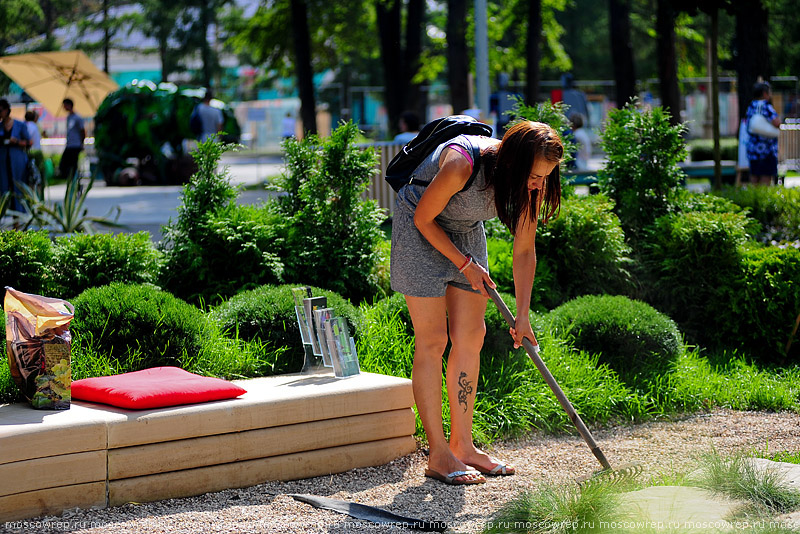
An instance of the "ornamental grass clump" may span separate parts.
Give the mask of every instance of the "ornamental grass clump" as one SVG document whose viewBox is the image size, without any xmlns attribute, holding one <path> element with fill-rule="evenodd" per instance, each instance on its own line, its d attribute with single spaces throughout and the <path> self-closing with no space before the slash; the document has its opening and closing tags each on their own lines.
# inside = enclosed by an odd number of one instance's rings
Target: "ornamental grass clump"
<svg viewBox="0 0 800 534">
<path fill-rule="evenodd" d="M 620 505 L 619 490 L 609 483 L 605 484 L 598 482 L 582 488 L 575 484 L 559 485 L 552 483 L 541 484 L 534 490 L 523 491 L 500 508 L 486 524 L 482 534 L 568 534 L 586 532 L 610 532 L 612 528 L 603 528 L 602 525 L 617 525 L 633 518 Z"/>
<path fill-rule="evenodd" d="M 800 508 L 800 492 L 793 488 L 780 471 L 757 465 L 752 455 L 738 454 L 724 458 L 716 449 L 699 457 L 699 468 L 691 480 L 693 484 L 718 494 L 724 495 L 730 498 L 749 501 L 756 507 L 755 511 L 764 514 L 778 514 L 794 511 Z"/>
</svg>

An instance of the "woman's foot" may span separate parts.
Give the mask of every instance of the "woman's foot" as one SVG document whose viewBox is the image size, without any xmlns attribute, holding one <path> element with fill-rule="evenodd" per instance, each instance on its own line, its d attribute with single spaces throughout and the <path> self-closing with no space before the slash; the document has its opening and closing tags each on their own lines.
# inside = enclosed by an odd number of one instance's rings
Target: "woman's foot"
<svg viewBox="0 0 800 534">
<path fill-rule="evenodd" d="M 515 474 L 515 466 L 503 462 L 472 446 L 472 451 L 467 451 L 462 454 L 454 452 L 459 459 L 465 464 L 483 474 L 491 476 L 509 476 Z"/>
<path fill-rule="evenodd" d="M 428 463 L 428 467 L 425 472 L 426 476 L 440 480 L 448 484 L 454 485 L 475 484 L 487 482 L 485 477 L 477 470 L 470 467 L 456 457 L 447 449 L 440 453 L 434 453 L 432 449 L 429 454 Z"/>
</svg>

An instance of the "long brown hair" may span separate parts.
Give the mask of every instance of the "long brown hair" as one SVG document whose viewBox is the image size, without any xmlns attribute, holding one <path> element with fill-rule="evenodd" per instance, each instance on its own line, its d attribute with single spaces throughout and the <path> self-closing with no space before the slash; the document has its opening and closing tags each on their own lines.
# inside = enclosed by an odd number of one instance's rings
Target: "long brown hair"
<svg viewBox="0 0 800 534">
<path fill-rule="evenodd" d="M 528 189 L 528 180 L 534 163 L 539 157 L 556 164 L 553 171 L 546 177 L 542 192 L 543 196 L 541 209 L 544 225 L 559 211 L 561 190 L 559 165 L 564 151 L 562 142 L 556 131 L 547 124 L 529 121 L 520 121 L 507 131 L 500 144 L 487 150 L 487 185 L 494 188 L 496 210 L 502 223 L 514 234 L 520 219 L 528 209 L 530 213 L 531 221 L 535 221 L 539 215 L 534 207 L 538 204 L 540 191 L 536 190 L 531 193 Z"/>
</svg>

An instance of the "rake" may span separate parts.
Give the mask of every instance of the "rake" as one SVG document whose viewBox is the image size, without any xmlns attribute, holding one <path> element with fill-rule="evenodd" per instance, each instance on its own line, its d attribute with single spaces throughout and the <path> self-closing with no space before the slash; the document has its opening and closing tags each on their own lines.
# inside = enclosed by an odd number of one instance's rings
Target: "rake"
<svg viewBox="0 0 800 534">
<path fill-rule="evenodd" d="M 634 465 L 627 465 L 614 470 L 588 429 L 539 355 L 539 346 L 534 344 L 527 338 L 523 338 L 523 345 L 530 358 L 533 362 L 586 443 L 595 457 L 601 465 L 602 469 L 590 475 L 579 478 L 577 483 L 581 484 L 599 475 L 621 480 L 630 478 L 641 472 L 641 467 Z M 515 327 L 516 319 L 495 289 L 491 288 L 484 281 L 484 286 L 500 312 L 511 328 Z"/>
</svg>

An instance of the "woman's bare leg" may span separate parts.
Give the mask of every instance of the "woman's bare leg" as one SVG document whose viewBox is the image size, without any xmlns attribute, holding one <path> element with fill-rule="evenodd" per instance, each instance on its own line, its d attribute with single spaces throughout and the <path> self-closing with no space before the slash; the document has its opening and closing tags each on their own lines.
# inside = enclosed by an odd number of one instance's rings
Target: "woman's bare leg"
<svg viewBox="0 0 800 534">
<path fill-rule="evenodd" d="M 412 377 L 412 385 L 416 404 L 429 444 L 428 468 L 444 475 L 456 471 L 466 470 L 467 466 L 452 453 L 443 432 L 441 387 L 442 367 L 442 357 L 448 341 L 446 297 L 436 298 L 405 297 L 411 316 L 415 334 L 415 350 Z M 457 478 L 458 482 L 476 478 L 475 474 Z"/>
<path fill-rule="evenodd" d="M 447 374 L 447 390 L 450 403 L 451 423 L 450 448 L 454 455 L 466 464 L 481 467 L 489 471 L 497 462 L 474 446 L 472 431 L 473 416 L 480 366 L 480 352 L 484 341 L 486 330 L 484 319 L 487 302 L 487 297 L 450 286 L 447 291 L 446 297 L 452 346 L 448 359 Z M 509 470 L 514 471 L 510 465 Z"/>
</svg>

